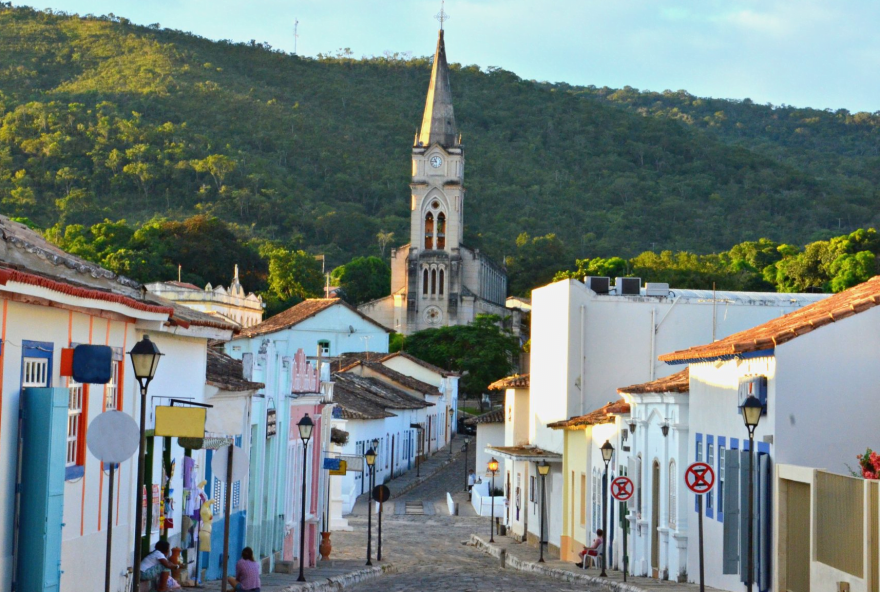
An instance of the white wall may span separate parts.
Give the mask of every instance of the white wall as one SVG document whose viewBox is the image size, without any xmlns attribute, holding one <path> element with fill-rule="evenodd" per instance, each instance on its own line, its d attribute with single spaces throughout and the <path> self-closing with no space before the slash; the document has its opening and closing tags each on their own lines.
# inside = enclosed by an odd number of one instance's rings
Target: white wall
<svg viewBox="0 0 880 592">
<path fill-rule="evenodd" d="M 486 451 L 486 446 L 504 446 L 504 423 L 477 424 L 476 445 L 476 451 L 475 474 L 480 475 L 486 473 L 488 464 L 493 455 L 492 453 Z M 494 457 L 500 462 L 504 459 Z M 499 470 L 498 475 L 502 473 Z M 498 478 L 496 475 L 496 482 Z"/>
</svg>

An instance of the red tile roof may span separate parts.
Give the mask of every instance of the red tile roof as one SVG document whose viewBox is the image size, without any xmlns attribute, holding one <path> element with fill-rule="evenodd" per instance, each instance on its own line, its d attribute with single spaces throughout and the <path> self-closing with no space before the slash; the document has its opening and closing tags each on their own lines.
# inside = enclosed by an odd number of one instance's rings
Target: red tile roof
<svg viewBox="0 0 880 592">
<path fill-rule="evenodd" d="M 499 407 L 488 412 L 478 416 L 469 418 L 465 420 L 465 424 L 470 425 L 474 425 L 496 423 L 505 423 L 504 407 Z"/>
<path fill-rule="evenodd" d="M 490 384 L 488 388 L 490 390 L 504 390 L 510 388 L 529 388 L 530 384 L 530 374 L 525 374 L 523 375 L 515 375 L 504 378 Z"/>
<path fill-rule="evenodd" d="M 599 409 L 585 415 L 573 417 L 568 420 L 559 421 L 548 424 L 548 427 L 555 429 L 567 429 L 572 430 L 585 429 L 589 426 L 610 423 L 614 420 L 614 415 L 630 414 L 630 405 L 621 399 L 607 404 Z"/>
<path fill-rule="evenodd" d="M 280 313 L 269 318 L 258 324 L 242 330 L 239 336 L 246 337 L 253 337 L 289 328 L 298 324 L 312 317 L 325 310 L 337 305 L 345 307 L 364 319 L 390 333 L 391 331 L 365 315 L 339 298 L 334 298 L 322 299 L 308 299 Z"/>
<path fill-rule="evenodd" d="M 619 393 L 633 394 L 654 393 L 684 393 L 689 392 L 689 367 L 683 370 L 671 375 L 650 382 L 619 388 L 617 389 Z"/>
<path fill-rule="evenodd" d="M 389 354 L 379 360 L 380 362 L 384 362 L 395 357 L 401 357 L 411 361 L 427 369 L 439 374 L 444 377 L 455 376 L 460 376 L 458 373 L 444 369 L 420 359 L 403 351 L 399 351 L 391 354 Z"/>
<path fill-rule="evenodd" d="M 729 336 L 716 342 L 658 356 L 660 360 L 671 363 L 683 363 L 765 350 L 772 350 L 777 346 L 831 323 L 839 321 L 874 307 L 880 304 L 880 275 L 875 277 L 859 285 L 788 314 L 752 328 Z"/>
</svg>

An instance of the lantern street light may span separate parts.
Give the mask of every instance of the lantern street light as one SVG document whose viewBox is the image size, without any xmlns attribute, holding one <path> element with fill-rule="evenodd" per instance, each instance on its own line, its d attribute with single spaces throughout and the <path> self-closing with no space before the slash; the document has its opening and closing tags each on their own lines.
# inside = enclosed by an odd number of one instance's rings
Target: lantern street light
<svg viewBox="0 0 880 592">
<path fill-rule="evenodd" d="M 609 464 L 612 458 L 614 452 L 614 448 L 608 439 L 600 448 L 605 467 L 605 472 L 602 493 L 603 529 L 603 556 L 601 577 L 607 577 L 606 569 L 607 563 L 607 498 L 608 474 Z"/>
<path fill-rule="evenodd" d="M 748 554 L 746 583 L 748 592 L 751 592 L 753 581 L 753 528 L 754 506 L 754 474 L 753 470 L 754 454 L 754 433 L 763 412 L 764 408 L 759 399 L 751 394 L 744 402 L 740 408 L 742 413 L 744 423 L 749 433 L 749 473 L 748 526 L 748 543 L 747 550 Z"/>
<path fill-rule="evenodd" d="M 140 406 L 140 439 L 137 468 L 137 480 L 135 516 L 135 530 L 133 576 L 133 590 L 138 590 L 140 582 L 140 568 L 142 539 L 143 501 L 139 499 L 144 486 L 146 437 L 145 433 L 147 398 L 147 389 L 155 375 L 159 360 L 162 355 L 158 348 L 150 339 L 148 335 L 144 335 L 142 339 L 135 345 L 129 353 L 134 370 L 135 377 L 139 384 L 141 397 Z"/>
<path fill-rule="evenodd" d="M 539 543 L 540 549 L 540 553 L 539 562 L 544 562 L 544 538 L 545 528 L 544 524 L 545 516 L 545 498 L 546 494 L 545 479 L 550 470 L 550 466 L 544 459 L 541 462 L 537 464 L 537 470 L 541 477 L 541 506 L 540 529 L 540 539 Z"/>
<path fill-rule="evenodd" d="M 499 465 L 498 461 L 493 456 L 488 464 L 488 470 L 492 473 L 491 486 L 489 493 L 491 509 L 490 526 L 490 542 L 494 543 L 494 493 L 495 489 L 494 484 L 495 475 L 498 469 Z"/>
<path fill-rule="evenodd" d="M 297 425 L 300 436 L 303 443 L 303 464 L 302 493 L 300 547 L 299 576 L 297 581 L 301 582 L 305 582 L 304 569 L 305 557 L 304 552 L 305 530 L 306 498 L 306 478 L 307 456 L 307 447 L 315 424 L 306 412 Z"/>
<path fill-rule="evenodd" d="M 371 544 L 371 526 L 372 504 L 372 499 L 373 477 L 375 460 L 377 455 L 374 448 L 370 448 L 365 454 L 365 458 L 369 469 L 368 481 L 369 485 L 368 518 L 368 532 L 367 555 L 366 566 L 372 566 L 371 555 L 372 551 Z"/>
</svg>

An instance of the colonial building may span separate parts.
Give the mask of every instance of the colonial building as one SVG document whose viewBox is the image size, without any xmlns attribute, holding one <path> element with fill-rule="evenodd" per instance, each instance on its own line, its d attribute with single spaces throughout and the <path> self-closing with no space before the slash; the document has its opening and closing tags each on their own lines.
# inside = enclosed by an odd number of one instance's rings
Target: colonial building
<svg viewBox="0 0 880 592">
<path fill-rule="evenodd" d="M 233 279 L 228 289 L 221 286 L 213 287 L 209 282 L 204 289 L 190 283 L 177 281 L 152 283 L 145 285 L 150 292 L 172 301 L 177 302 L 189 308 L 219 317 L 234 324 L 239 328 L 247 328 L 262 322 L 264 305 L 261 297 L 252 293 L 246 293 L 239 280 L 239 270 L 236 264 Z"/>
<path fill-rule="evenodd" d="M 443 34 L 440 29 L 422 124 L 412 149 L 411 217 L 410 244 L 391 250 L 391 295 L 359 306 L 362 312 L 398 332 L 408 334 L 426 328 L 470 323 L 479 313 L 506 316 L 507 277 L 504 269 L 479 251 L 463 246 L 464 150 L 455 123 Z"/>
</svg>

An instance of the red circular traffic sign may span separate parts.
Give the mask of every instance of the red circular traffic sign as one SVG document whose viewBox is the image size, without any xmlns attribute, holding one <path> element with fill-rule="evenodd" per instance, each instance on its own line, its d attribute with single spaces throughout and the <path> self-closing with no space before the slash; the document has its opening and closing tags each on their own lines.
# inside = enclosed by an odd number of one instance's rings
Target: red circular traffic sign
<svg viewBox="0 0 880 592">
<path fill-rule="evenodd" d="M 612 480 L 611 485 L 611 494 L 613 498 L 619 501 L 626 501 L 630 499 L 634 492 L 634 486 L 632 481 L 629 477 L 621 476 Z"/>
<path fill-rule="evenodd" d="M 702 462 L 695 462 L 686 468 L 685 477 L 685 484 L 689 490 L 696 494 L 704 494 L 710 491 L 714 487 L 715 481 L 715 474 L 711 466 Z"/>
</svg>

